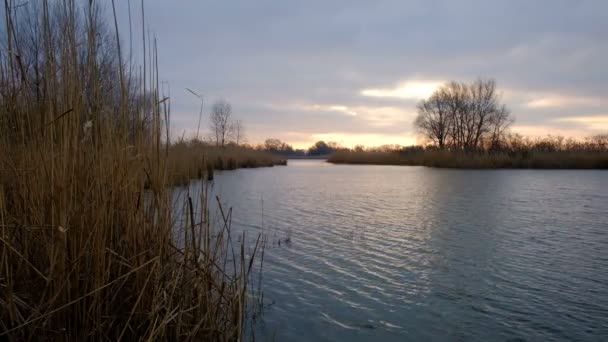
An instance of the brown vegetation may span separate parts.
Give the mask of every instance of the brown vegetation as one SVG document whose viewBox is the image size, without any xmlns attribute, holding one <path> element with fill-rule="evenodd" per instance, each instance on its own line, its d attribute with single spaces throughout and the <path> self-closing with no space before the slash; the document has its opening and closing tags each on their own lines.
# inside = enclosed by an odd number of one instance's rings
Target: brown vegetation
<svg viewBox="0 0 608 342">
<path fill-rule="evenodd" d="M 500 98 L 496 91 L 495 81 L 480 79 L 470 84 L 455 82 L 449 82 L 438 89 L 427 99 L 420 102 L 414 125 L 418 130 L 432 145 L 426 146 L 414 146 L 405 148 L 394 146 L 366 149 L 359 145 L 352 150 L 340 149 L 333 153 L 328 161 L 334 163 L 408 165 L 454 168 L 535 168 L 558 169 L 608 169 L 608 135 L 598 135 L 582 141 L 551 136 L 540 139 L 525 138 L 517 134 L 509 134 L 508 127 L 513 121 L 506 106 L 500 103 Z"/>
<path fill-rule="evenodd" d="M 232 249 L 228 210 L 220 227 L 211 226 L 206 206 L 207 198 L 186 198 L 186 224 L 179 225 L 169 191 L 176 167 L 169 167 L 168 150 L 180 148 L 166 146 L 169 115 L 168 100 L 160 95 L 154 38 L 143 36 L 145 58 L 138 78 L 130 74 L 131 64 L 122 60 L 115 32 L 103 25 L 97 7 L 78 8 L 72 1 L 14 3 L 6 0 L 5 50 L 0 51 L 0 340 L 239 340 L 243 332 L 249 278 L 258 244 L 247 260 L 243 244 Z"/>
<path fill-rule="evenodd" d="M 581 141 L 559 137 L 549 137 L 542 139 L 536 139 L 524 138 L 518 135 L 510 135 L 504 140 L 500 149 L 467 151 L 440 149 L 433 146 L 426 147 L 419 146 L 403 148 L 386 148 L 362 150 L 342 150 L 334 153 L 328 161 L 334 163 L 359 164 L 397 165 L 411 165 L 452 168 L 529 168 L 552 169 L 608 169 L 608 135 L 597 136 Z"/>
<path fill-rule="evenodd" d="M 171 184 L 178 185 L 186 184 L 190 179 L 206 177 L 210 181 L 213 177 L 213 170 L 233 170 L 239 168 L 267 167 L 277 165 L 286 165 L 287 161 L 280 156 L 246 146 L 239 146 L 235 144 L 229 144 L 223 147 L 217 147 L 211 144 L 195 140 L 183 141 L 173 144 L 169 147 L 168 164 L 169 179 Z"/>
</svg>

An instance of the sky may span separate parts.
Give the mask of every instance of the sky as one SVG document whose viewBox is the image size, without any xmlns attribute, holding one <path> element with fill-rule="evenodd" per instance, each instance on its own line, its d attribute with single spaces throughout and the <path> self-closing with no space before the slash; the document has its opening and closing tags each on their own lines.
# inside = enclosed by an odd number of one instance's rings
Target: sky
<svg viewBox="0 0 608 342">
<path fill-rule="evenodd" d="M 608 132 L 608 0 L 514 0 L 506 1 L 473 0 L 367 1 L 345 0 L 271 1 L 267 0 L 245 1 L 145 0 L 146 27 L 158 38 L 160 76 L 170 90 L 172 111 L 171 130 L 174 135 L 196 135 L 200 103 L 186 88 L 204 95 L 203 131 L 208 131 L 208 114 L 213 102 L 221 98 L 232 104 L 234 118 L 242 120 L 248 143 L 261 143 L 267 138 L 278 138 L 300 148 L 308 147 L 318 140 L 333 141 L 346 146 L 394 144 L 408 145 L 423 142 L 413 127 L 417 103 L 446 81 L 472 81 L 480 77 L 495 79 L 502 97 L 515 119 L 511 131 L 531 136 L 560 135 L 581 137 Z M 135 37 L 141 35 L 141 2 L 121 0 L 117 5 L 122 40 L 129 41 L 128 7 L 131 7 Z"/>
</svg>

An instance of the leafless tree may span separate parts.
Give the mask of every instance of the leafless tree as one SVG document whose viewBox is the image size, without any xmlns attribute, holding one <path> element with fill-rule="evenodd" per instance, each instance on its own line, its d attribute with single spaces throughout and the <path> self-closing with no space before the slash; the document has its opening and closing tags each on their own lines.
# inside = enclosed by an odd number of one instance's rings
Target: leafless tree
<svg viewBox="0 0 608 342">
<path fill-rule="evenodd" d="M 510 112 L 503 104 L 498 111 L 491 118 L 491 127 L 489 146 L 487 146 L 491 149 L 496 149 L 500 148 L 502 144 L 507 133 L 507 131 L 510 126 L 515 120 L 510 116 Z"/>
<path fill-rule="evenodd" d="M 266 139 L 264 143 L 264 149 L 271 151 L 280 150 L 285 143 L 284 144 L 281 140 L 274 138 L 268 138 L 270 139 Z"/>
<path fill-rule="evenodd" d="M 230 119 L 232 112 L 232 108 L 230 104 L 224 100 L 219 100 L 214 103 L 210 116 L 210 127 L 212 135 L 215 140 L 216 146 L 225 146 L 227 138 L 229 137 L 231 123 Z"/>
<path fill-rule="evenodd" d="M 230 128 L 232 138 L 236 144 L 237 145 L 239 145 L 245 141 L 245 129 L 241 120 L 236 120 L 231 123 Z"/>
<path fill-rule="evenodd" d="M 441 148 L 444 148 L 450 127 L 450 120 L 446 100 L 439 94 L 435 92 L 428 100 L 422 101 L 418 104 L 418 115 L 414 123 L 418 130 Z"/>
<path fill-rule="evenodd" d="M 493 79 L 485 80 L 480 79 L 470 84 L 455 82 L 450 82 L 444 85 L 432 94 L 430 98 L 420 102 L 418 106 L 418 115 L 414 123 L 415 127 L 427 138 L 440 148 L 448 148 L 466 150 L 472 150 L 482 148 L 490 148 L 498 146 L 508 127 L 513 121 L 506 106 L 500 103 L 500 97 L 496 91 L 496 83 Z"/>
</svg>

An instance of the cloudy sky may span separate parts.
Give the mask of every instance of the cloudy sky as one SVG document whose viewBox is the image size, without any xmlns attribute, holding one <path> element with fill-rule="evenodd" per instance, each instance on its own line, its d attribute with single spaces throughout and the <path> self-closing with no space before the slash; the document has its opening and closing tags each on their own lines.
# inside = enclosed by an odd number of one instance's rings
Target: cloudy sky
<svg viewBox="0 0 608 342">
<path fill-rule="evenodd" d="M 258 143 L 269 137 L 278 138 L 299 147 L 307 147 L 317 140 L 335 141 L 350 146 L 360 143 L 368 145 L 416 143 L 417 136 L 412 126 L 416 103 L 443 82 L 450 80 L 471 81 L 479 77 L 495 78 L 503 98 L 517 120 L 511 130 L 527 135 L 558 134 L 581 137 L 608 131 L 608 0 L 489 1 L 485 0 L 356 1 L 350 0 L 268 1 L 189 1 L 145 0 L 146 26 L 158 37 L 161 76 L 171 88 L 173 134 L 193 135 L 196 130 L 200 101 L 185 88 L 204 94 L 206 120 L 212 102 L 222 97 L 232 104 L 235 117 L 243 121 L 249 142 Z M 127 1 L 118 1 L 122 38 L 128 41 Z M 140 2 L 132 0 L 130 4 L 135 25 L 140 25 Z"/>
</svg>

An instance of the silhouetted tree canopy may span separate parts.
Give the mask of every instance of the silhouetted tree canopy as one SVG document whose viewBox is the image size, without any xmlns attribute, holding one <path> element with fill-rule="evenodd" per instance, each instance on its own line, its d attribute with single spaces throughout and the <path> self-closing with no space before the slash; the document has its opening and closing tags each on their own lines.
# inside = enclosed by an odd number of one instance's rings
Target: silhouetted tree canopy
<svg viewBox="0 0 608 342">
<path fill-rule="evenodd" d="M 446 148 L 465 150 L 470 150 L 484 148 L 493 148 L 499 145 L 508 127 L 513 121 L 506 106 L 500 102 L 500 97 L 496 91 L 496 82 L 492 79 L 486 80 L 480 79 L 470 84 L 462 83 L 452 81 L 444 85 L 433 93 L 429 98 L 420 102 L 417 107 L 418 111 L 414 124 L 419 131 L 441 149 Z"/>
<path fill-rule="evenodd" d="M 335 142 L 331 142 L 317 141 L 314 145 L 309 148 L 308 151 L 307 155 L 312 156 L 318 156 L 327 155 L 332 153 L 336 151 L 344 149 L 344 148 L 339 145 L 339 144 Z"/>
<path fill-rule="evenodd" d="M 295 149 L 290 145 L 278 139 L 272 138 L 270 139 L 266 139 L 262 148 L 264 151 L 288 157 L 291 156 L 304 156 L 305 154 L 304 150 L 299 150 Z"/>
</svg>

